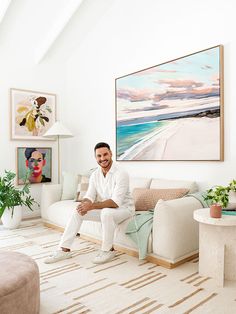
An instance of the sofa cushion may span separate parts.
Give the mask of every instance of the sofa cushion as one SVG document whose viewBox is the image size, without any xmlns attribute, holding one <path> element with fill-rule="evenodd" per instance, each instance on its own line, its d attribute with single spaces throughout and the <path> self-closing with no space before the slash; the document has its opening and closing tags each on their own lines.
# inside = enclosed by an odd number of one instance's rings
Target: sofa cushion
<svg viewBox="0 0 236 314">
<path fill-rule="evenodd" d="M 78 205 L 75 201 L 71 200 L 62 200 L 64 201 L 59 201 L 54 203 L 48 207 L 47 212 L 47 221 L 52 222 L 57 225 L 61 227 L 65 227 L 65 226 L 72 214 L 73 210 L 75 210 Z"/>
<path fill-rule="evenodd" d="M 78 184 L 81 178 L 81 176 L 80 175 L 67 172 L 64 172 L 63 174 L 62 191 L 61 200 L 63 200 L 74 199 L 76 194 Z"/>
<path fill-rule="evenodd" d="M 165 189 L 182 188 L 189 189 L 189 193 L 193 193 L 198 191 L 198 188 L 196 182 L 192 181 L 182 180 L 171 180 L 158 178 L 156 179 L 152 179 L 150 187 L 152 189 Z"/>
<path fill-rule="evenodd" d="M 138 211 L 145 211 L 156 208 L 155 207 L 157 202 L 161 199 L 166 200 L 170 200 L 182 197 L 188 193 L 190 191 L 187 189 L 181 189 L 183 188 L 175 189 L 151 189 L 135 188 L 133 191 L 133 195 L 135 206 L 135 210 Z"/>
<path fill-rule="evenodd" d="M 189 197 L 185 197 L 167 201 L 159 200 L 156 205 L 154 210 L 153 225 L 153 252 L 161 257 L 172 261 L 190 253 L 198 249 L 198 223 L 193 218 L 193 211 L 202 207 L 201 202 L 194 197 L 190 196 Z"/>
<path fill-rule="evenodd" d="M 89 183 L 89 177 L 85 176 L 82 176 L 79 184 L 78 184 L 76 196 L 75 201 L 77 202 L 81 201 L 84 197 L 88 189 Z"/>
</svg>

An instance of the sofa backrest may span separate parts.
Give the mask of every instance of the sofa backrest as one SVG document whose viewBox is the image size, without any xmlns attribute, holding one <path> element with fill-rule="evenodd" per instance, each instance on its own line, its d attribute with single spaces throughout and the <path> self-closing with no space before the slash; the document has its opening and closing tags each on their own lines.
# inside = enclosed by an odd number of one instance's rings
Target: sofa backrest
<svg viewBox="0 0 236 314">
<path fill-rule="evenodd" d="M 171 180 L 169 179 L 155 178 L 152 179 L 150 178 L 130 177 L 130 192 L 132 193 L 135 187 L 136 188 L 140 188 L 161 189 L 167 189 L 184 188 L 189 189 L 189 193 L 194 193 L 198 191 L 198 187 L 196 183 L 197 182 L 192 181 L 182 180 Z"/>
<path fill-rule="evenodd" d="M 153 189 L 167 189 L 180 188 L 184 188 L 189 189 L 189 193 L 193 193 L 198 191 L 198 187 L 196 183 L 197 182 L 192 181 L 182 180 L 173 180 L 158 178 L 156 179 L 152 179 L 151 181 L 150 188 Z"/>
<path fill-rule="evenodd" d="M 153 179 L 149 178 L 132 177 L 129 178 L 129 183 L 131 195 L 133 192 L 134 188 L 150 188 L 151 180 Z"/>
</svg>

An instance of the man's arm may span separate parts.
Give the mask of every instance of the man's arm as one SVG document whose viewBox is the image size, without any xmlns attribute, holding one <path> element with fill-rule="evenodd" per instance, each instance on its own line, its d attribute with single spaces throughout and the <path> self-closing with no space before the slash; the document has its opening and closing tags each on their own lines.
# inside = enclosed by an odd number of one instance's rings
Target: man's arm
<svg viewBox="0 0 236 314">
<path fill-rule="evenodd" d="M 91 202 L 91 200 L 87 199 L 83 199 L 83 201 L 78 205 L 77 209 L 78 213 L 82 215 L 82 216 L 86 214 L 88 211 L 96 209 L 111 208 L 116 208 L 119 206 L 111 199 L 110 199 L 100 202 Z"/>
<path fill-rule="evenodd" d="M 107 200 L 99 202 L 96 202 L 92 203 L 92 209 L 96 209 L 111 208 L 116 208 L 119 206 L 111 199 L 107 199 Z"/>
</svg>

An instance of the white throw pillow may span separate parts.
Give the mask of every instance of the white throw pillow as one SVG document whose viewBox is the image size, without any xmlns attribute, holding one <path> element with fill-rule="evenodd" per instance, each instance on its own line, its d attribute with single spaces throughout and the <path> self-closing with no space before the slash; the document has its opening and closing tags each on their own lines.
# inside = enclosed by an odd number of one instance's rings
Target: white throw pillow
<svg viewBox="0 0 236 314">
<path fill-rule="evenodd" d="M 67 172 L 64 172 L 63 174 L 62 193 L 61 200 L 66 200 L 71 199 L 71 200 L 75 198 L 76 193 L 78 184 L 80 181 L 81 177 L 80 175 Z"/>
<path fill-rule="evenodd" d="M 133 193 L 133 190 L 136 188 L 149 188 L 151 183 L 151 179 L 150 178 L 134 177 L 130 177 L 129 180 L 129 184 L 130 192 Z"/>
</svg>

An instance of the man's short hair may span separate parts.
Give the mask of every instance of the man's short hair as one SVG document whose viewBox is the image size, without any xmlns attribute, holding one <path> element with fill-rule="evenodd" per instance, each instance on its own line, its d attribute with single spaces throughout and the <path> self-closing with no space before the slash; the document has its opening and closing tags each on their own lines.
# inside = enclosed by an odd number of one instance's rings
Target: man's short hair
<svg viewBox="0 0 236 314">
<path fill-rule="evenodd" d="M 96 152 L 97 149 L 105 147 L 109 149 L 110 151 L 110 147 L 109 144 L 108 144 L 104 142 L 100 142 L 96 144 L 94 148 L 94 152 Z"/>
<path fill-rule="evenodd" d="M 25 156 L 28 161 L 34 151 L 39 151 L 42 155 L 43 159 L 45 159 L 45 156 L 46 154 L 35 148 L 26 148 L 25 151 Z"/>
</svg>

